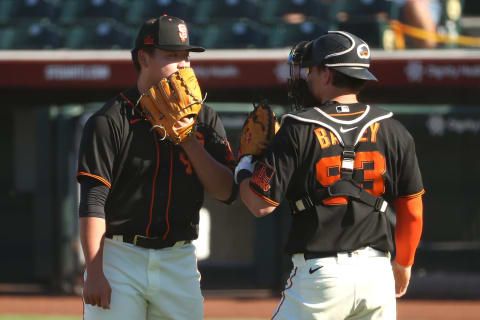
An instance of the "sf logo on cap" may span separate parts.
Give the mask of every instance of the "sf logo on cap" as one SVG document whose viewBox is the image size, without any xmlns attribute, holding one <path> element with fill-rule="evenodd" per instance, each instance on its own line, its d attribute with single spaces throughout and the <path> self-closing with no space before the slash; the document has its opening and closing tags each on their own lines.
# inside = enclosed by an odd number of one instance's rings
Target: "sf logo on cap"
<svg viewBox="0 0 480 320">
<path fill-rule="evenodd" d="M 182 43 L 185 42 L 188 37 L 188 33 L 187 28 L 185 24 L 178 24 L 179 36 Z"/>
<path fill-rule="evenodd" d="M 153 45 L 154 43 L 154 37 L 151 35 L 146 35 L 144 39 L 144 44 L 147 45 Z"/>
<path fill-rule="evenodd" d="M 370 57 L 370 51 L 368 45 L 367 46 L 364 42 L 363 44 L 360 44 L 357 48 L 357 53 L 359 57 L 359 58 L 364 59 L 369 59 Z"/>
</svg>

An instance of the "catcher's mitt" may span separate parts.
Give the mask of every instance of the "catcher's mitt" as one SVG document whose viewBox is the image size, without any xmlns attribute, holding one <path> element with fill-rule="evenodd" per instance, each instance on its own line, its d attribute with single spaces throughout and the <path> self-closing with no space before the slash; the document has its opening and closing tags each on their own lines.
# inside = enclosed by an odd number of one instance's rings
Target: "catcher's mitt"
<svg viewBox="0 0 480 320">
<path fill-rule="evenodd" d="M 271 107 L 265 103 L 258 105 L 254 105 L 254 109 L 248 116 L 243 126 L 238 155 L 239 160 L 243 155 L 252 155 L 257 158 L 263 152 L 279 129 L 279 125 L 275 115 Z"/>
<path fill-rule="evenodd" d="M 167 139 L 176 144 L 183 142 L 195 131 L 195 124 L 203 103 L 201 91 L 196 77 L 192 68 L 181 68 L 170 76 L 161 80 L 140 97 L 139 102 L 143 116 L 151 122 L 152 128 L 160 134 L 162 140 Z"/>
</svg>

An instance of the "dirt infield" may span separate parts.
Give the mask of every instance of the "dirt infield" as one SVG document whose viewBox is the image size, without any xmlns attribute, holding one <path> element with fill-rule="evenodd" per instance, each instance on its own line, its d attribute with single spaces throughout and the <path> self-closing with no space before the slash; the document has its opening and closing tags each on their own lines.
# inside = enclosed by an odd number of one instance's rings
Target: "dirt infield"
<svg viewBox="0 0 480 320">
<path fill-rule="evenodd" d="M 467 320 L 480 319 L 480 301 L 442 301 L 420 300 L 400 300 L 398 303 L 398 319 L 403 320 L 447 320 L 458 319 Z M 50 296 L 0 296 L 0 314 L 24 314 L 67 315 L 82 315 L 82 303 L 80 297 Z M 263 318 L 268 319 L 277 305 L 278 299 L 255 299 L 209 298 L 207 297 L 205 301 L 205 317 L 210 318 L 220 317 L 257 318 Z"/>
</svg>

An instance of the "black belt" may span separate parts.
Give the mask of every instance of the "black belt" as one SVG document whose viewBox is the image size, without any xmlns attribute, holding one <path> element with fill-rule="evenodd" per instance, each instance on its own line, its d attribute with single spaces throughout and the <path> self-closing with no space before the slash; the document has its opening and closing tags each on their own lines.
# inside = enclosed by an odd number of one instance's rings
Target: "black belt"
<svg viewBox="0 0 480 320">
<path fill-rule="evenodd" d="M 336 257 L 338 253 L 334 252 L 318 252 L 316 253 L 304 253 L 304 259 L 306 260 L 323 258 L 332 257 Z"/>
<path fill-rule="evenodd" d="M 191 240 L 180 241 L 164 240 L 160 237 L 148 237 L 140 235 L 111 235 L 107 234 L 106 237 L 114 240 L 132 244 L 143 248 L 152 249 L 161 249 L 176 246 L 176 244 L 181 245 L 191 243 Z"/>
<path fill-rule="evenodd" d="M 364 247 L 366 248 L 362 248 L 351 251 L 341 252 L 326 252 L 308 253 L 304 253 L 304 258 L 305 260 L 314 259 L 334 257 L 336 257 L 340 254 L 347 254 L 348 256 L 359 255 L 369 257 L 388 257 L 391 255 L 387 252 L 385 252 L 369 247 Z"/>
</svg>

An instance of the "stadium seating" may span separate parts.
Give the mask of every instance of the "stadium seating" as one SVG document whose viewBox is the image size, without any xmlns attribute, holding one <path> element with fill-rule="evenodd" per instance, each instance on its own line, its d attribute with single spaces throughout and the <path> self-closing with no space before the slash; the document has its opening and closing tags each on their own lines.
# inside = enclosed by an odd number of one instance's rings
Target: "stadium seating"
<svg viewBox="0 0 480 320">
<path fill-rule="evenodd" d="M 387 0 L 368 0 L 360 1 L 336 0 L 331 3 L 329 10 L 329 17 L 330 21 L 338 22 L 342 22 L 344 23 L 350 20 L 357 21 L 376 20 L 381 19 L 385 20 L 392 19 L 398 19 L 400 14 L 398 6 L 395 1 Z"/>
<path fill-rule="evenodd" d="M 386 23 L 390 17 L 398 17 L 398 8 L 394 2 L 387 0 L 364 0 L 360 1 L 342 0 L 329 1 L 323 0 L 267 0 L 263 8 L 262 16 L 264 21 L 272 26 L 273 33 L 269 41 L 269 47 L 290 46 L 299 41 L 315 38 L 328 30 L 345 30 L 357 34 L 375 47 L 383 48 L 385 46 L 393 49 L 393 34 Z M 301 19 L 296 23 L 279 23 L 279 18 L 283 18 L 284 22 L 293 19 Z M 291 13 L 300 13 L 303 17 L 294 17 Z"/>
<path fill-rule="evenodd" d="M 298 13 L 326 21 L 329 11 L 329 1 L 321 0 L 264 0 L 261 15 L 262 21 L 268 23 L 275 23 L 280 18 L 286 14 L 291 13 Z"/>
<path fill-rule="evenodd" d="M 127 24 L 139 26 L 146 20 L 160 16 L 164 14 L 175 16 L 190 22 L 190 11 L 193 5 L 193 0 L 135 0 L 131 1 L 128 1 L 128 7 L 125 11 L 125 15 L 124 20 Z"/>
<path fill-rule="evenodd" d="M 122 22 L 124 15 L 124 8 L 119 1 L 111 0 L 63 0 L 61 5 L 59 15 L 57 22 L 62 25 L 70 25 L 79 23 L 83 23 L 79 20 L 84 20 L 92 18 L 112 18 Z"/>
<path fill-rule="evenodd" d="M 264 28 L 256 23 L 244 18 L 240 19 L 234 19 L 215 24 L 210 24 L 202 28 L 202 32 L 196 33 L 198 43 L 207 48 L 266 48 L 267 36 Z"/>
<path fill-rule="evenodd" d="M 18 18 L 48 18 L 52 21 L 56 19 L 59 9 L 59 0 L 19 0 L 17 5 L 15 17 Z"/>
<path fill-rule="evenodd" d="M 365 41 L 369 44 L 370 48 L 376 48 L 390 50 L 395 50 L 395 36 L 388 23 L 384 21 L 378 20 L 380 21 L 370 20 L 371 21 L 354 19 L 343 23 L 339 23 L 338 29 L 352 33 L 356 35 Z"/>
<path fill-rule="evenodd" d="M 19 1 L 11 0 L 1 0 L 0 3 L 0 23 L 1 25 L 5 25 L 11 23 L 14 16 L 19 5 Z"/>
<path fill-rule="evenodd" d="M 257 0 L 198 0 L 193 11 L 194 13 L 191 17 L 191 21 L 198 24 L 214 22 L 236 18 L 247 18 L 255 21 L 260 8 Z"/>
<path fill-rule="evenodd" d="M 290 47 L 299 42 L 305 40 L 311 40 L 325 33 L 329 30 L 328 24 L 319 21 L 314 19 L 307 19 L 306 21 L 299 23 L 280 23 L 275 26 L 271 30 L 270 36 L 268 42 L 268 47 L 274 48 L 283 47 Z"/>
<path fill-rule="evenodd" d="M 395 44 L 394 33 L 390 28 L 388 23 L 389 19 L 398 19 L 400 13 L 396 2 L 387 0 L 368 0 L 360 1 L 336 0 L 331 3 L 329 14 L 329 20 L 336 25 L 338 30 L 342 30 L 353 33 L 364 40 L 373 48 L 379 48 L 392 50 L 395 49 Z"/>
<path fill-rule="evenodd" d="M 122 48 L 127 49 L 133 47 L 135 34 L 136 30 L 127 27 L 112 19 L 93 19 L 72 27 L 66 32 L 64 46 L 70 49 L 118 49 Z"/>
<path fill-rule="evenodd" d="M 0 29 L 0 49 L 53 49 L 62 47 L 63 34 L 62 30 L 52 23 L 47 19 L 40 20 L 36 19 L 34 20 L 25 20 L 13 26 L 13 25 L 6 27 Z"/>
<path fill-rule="evenodd" d="M 389 19 L 401 19 L 401 13 L 396 2 L 392 0 L 0 0 L 0 48 L 56 48 L 64 46 L 71 48 L 84 49 L 119 48 L 126 49 L 131 48 L 135 35 L 143 21 L 165 14 L 181 17 L 188 23 L 192 43 L 200 44 L 210 48 L 271 48 L 288 47 L 299 41 L 315 38 L 328 30 L 340 29 L 352 32 L 365 39 L 373 48 L 394 49 L 395 36 L 389 26 Z M 477 13 L 480 7 L 477 0 L 441 0 L 442 8 L 442 17 L 438 27 L 439 33 L 448 34 L 454 38 L 463 31 L 461 23 L 462 9 L 464 5 L 469 11 Z M 454 47 L 454 44 L 440 44 L 439 47 Z"/>
</svg>

